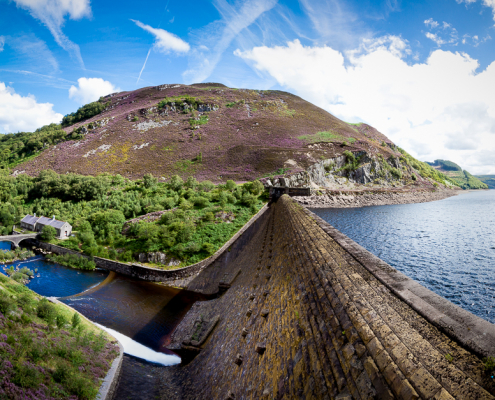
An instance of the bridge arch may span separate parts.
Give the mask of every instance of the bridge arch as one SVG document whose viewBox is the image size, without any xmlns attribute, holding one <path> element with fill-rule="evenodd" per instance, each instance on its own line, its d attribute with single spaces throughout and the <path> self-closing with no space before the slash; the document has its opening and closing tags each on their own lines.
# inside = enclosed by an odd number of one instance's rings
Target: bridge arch
<svg viewBox="0 0 495 400">
<path fill-rule="evenodd" d="M 28 234 L 10 235 L 6 235 L 0 236 L 0 241 L 7 241 L 11 242 L 14 246 L 15 248 L 19 247 L 20 242 L 21 242 L 26 239 L 34 239 L 36 238 L 40 235 L 36 233 L 32 233 L 34 234 Z"/>
</svg>

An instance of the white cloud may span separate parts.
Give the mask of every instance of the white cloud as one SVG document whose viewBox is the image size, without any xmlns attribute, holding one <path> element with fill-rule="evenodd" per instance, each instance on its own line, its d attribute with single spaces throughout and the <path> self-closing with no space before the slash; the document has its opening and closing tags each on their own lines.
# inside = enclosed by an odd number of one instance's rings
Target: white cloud
<svg viewBox="0 0 495 400">
<path fill-rule="evenodd" d="M 197 46 L 192 53 L 189 69 L 183 73 L 183 78 L 187 83 L 202 82 L 210 76 L 224 53 L 236 37 L 258 19 L 262 14 L 276 6 L 277 0 L 249 0 L 232 5 L 225 0 L 216 0 L 212 3 L 222 17 L 222 20 L 211 23 L 207 27 L 196 33 L 196 38 Z"/>
<path fill-rule="evenodd" d="M 52 123 L 59 123 L 64 115 L 57 113 L 53 110 L 53 104 L 47 103 L 38 103 L 33 95 L 23 96 L 16 93 L 14 89 L 5 85 L 6 84 L 0 81 L 0 132 L 5 133 L 14 133 L 20 131 L 32 131 L 44 125 Z"/>
<path fill-rule="evenodd" d="M 72 85 L 69 90 L 69 98 L 70 98 L 81 104 L 86 104 L 98 100 L 102 96 L 121 91 L 120 88 L 114 86 L 111 82 L 103 80 L 102 78 L 85 78 L 83 77 L 78 79 L 78 87 Z"/>
<path fill-rule="evenodd" d="M 483 5 L 492 9 L 494 21 L 495 19 L 495 0 L 481 0 L 481 1 Z M 456 2 L 460 4 L 462 3 L 471 4 L 476 2 L 478 0 L 456 0 Z"/>
<path fill-rule="evenodd" d="M 440 38 L 437 34 L 433 34 L 433 33 L 428 32 L 424 35 L 426 35 L 426 37 L 435 42 L 439 47 L 447 42 Z"/>
<path fill-rule="evenodd" d="M 162 29 L 158 29 L 142 23 L 140 21 L 132 20 L 136 25 L 150 33 L 155 36 L 156 40 L 154 46 L 156 50 L 162 52 L 167 53 L 171 51 L 174 51 L 178 53 L 187 53 L 190 49 L 190 45 L 186 42 L 175 35 L 169 32 Z"/>
<path fill-rule="evenodd" d="M 0 52 L 4 50 L 5 41 L 5 37 L 4 36 L 0 36 Z"/>
<path fill-rule="evenodd" d="M 430 28 L 435 28 L 439 26 L 439 24 L 438 22 L 433 20 L 433 18 L 431 18 L 429 19 L 424 21 L 424 24 L 428 26 L 430 26 Z"/>
<path fill-rule="evenodd" d="M 432 160 L 438 158 L 449 159 L 458 163 L 472 173 L 495 173 L 495 157 L 485 158 L 486 164 L 480 165 L 478 158 L 482 152 L 490 151 L 495 155 L 495 93 L 492 89 L 495 78 L 495 61 L 483 71 L 477 74 L 478 62 L 464 53 L 435 50 L 424 63 L 414 63 L 407 59 L 407 43 L 398 44 L 402 39 L 389 37 L 377 39 L 378 45 L 368 44 L 355 51 L 343 54 L 327 46 L 304 47 L 297 39 L 284 46 L 269 47 L 263 46 L 247 51 L 235 51 L 236 55 L 249 62 L 259 72 L 269 74 L 281 85 L 346 121 L 353 122 L 363 121 L 375 127 L 414 155 L 424 160 Z"/>
<path fill-rule="evenodd" d="M 18 7 L 28 10 L 33 17 L 45 24 L 52 34 L 56 42 L 84 67 L 83 61 L 80 52 L 79 46 L 68 39 L 62 31 L 62 27 L 65 21 L 66 14 L 72 19 L 76 20 L 85 17 L 90 17 L 91 13 L 90 0 L 14 0 Z"/>
</svg>

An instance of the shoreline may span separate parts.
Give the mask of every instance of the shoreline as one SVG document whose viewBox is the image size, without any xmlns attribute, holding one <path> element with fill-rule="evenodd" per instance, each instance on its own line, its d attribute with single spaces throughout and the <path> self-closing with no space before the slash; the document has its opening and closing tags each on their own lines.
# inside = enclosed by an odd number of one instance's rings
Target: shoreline
<svg viewBox="0 0 495 400">
<path fill-rule="evenodd" d="M 319 196 L 307 196 L 294 198 L 298 203 L 308 208 L 355 208 L 371 206 L 390 205 L 406 204 L 421 203 L 442 200 L 466 192 L 461 190 L 440 190 L 432 192 L 428 191 L 400 192 L 328 192 Z"/>
</svg>

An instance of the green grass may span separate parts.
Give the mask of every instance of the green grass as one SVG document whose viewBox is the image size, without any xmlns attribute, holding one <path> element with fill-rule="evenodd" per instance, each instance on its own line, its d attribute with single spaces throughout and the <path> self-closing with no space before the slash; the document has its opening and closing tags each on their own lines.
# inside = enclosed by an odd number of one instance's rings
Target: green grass
<svg viewBox="0 0 495 400">
<path fill-rule="evenodd" d="M 52 397 L 58 399 L 65 399 L 75 395 L 80 399 L 95 399 L 100 383 L 100 379 L 104 377 L 112 361 L 118 353 L 116 347 L 109 342 L 114 339 L 65 305 L 51 303 L 22 285 L 0 274 L 0 311 L 2 312 L 0 334 L 0 363 L 2 367 L 1 386 L 7 388 L 6 398 L 12 398 L 12 385 L 25 392 L 26 398 L 39 398 Z M 38 389 L 45 393 L 33 395 Z"/>
<path fill-rule="evenodd" d="M 263 175 L 263 178 L 268 178 L 277 176 L 286 174 L 289 170 L 289 168 L 281 168 L 273 172 Z"/>
<path fill-rule="evenodd" d="M 350 144 L 354 143 L 357 139 L 350 137 L 345 137 L 331 131 L 322 131 L 312 135 L 306 135 L 298 136 L 298 139 L 305 141 L 309 143 L 328 142 L 338 142 L 342 143 L 346 142 Z"/>
<path fill-rule="evenodd" d="M 200 119 L 190 118 L 189 121 L 191 128 L 193 128 L 196 126 L 208 124 L 209 120 L 207 115 L 202 115 L 198 118 Z"/>
<path fill-rule="evenodd" d="M 196 172 L 197 166 L 197 162 L 190 160 L 180 160 L 175 163 L 174 168 L 176 170 L 181 172 L 186 173 L 192 174 Z"/>
</svg>

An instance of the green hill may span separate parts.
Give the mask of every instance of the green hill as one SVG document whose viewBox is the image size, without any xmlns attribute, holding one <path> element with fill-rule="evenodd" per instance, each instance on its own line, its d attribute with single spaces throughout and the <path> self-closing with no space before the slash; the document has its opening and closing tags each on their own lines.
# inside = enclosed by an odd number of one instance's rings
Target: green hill
<svg viewBox="0 0 495 400">
<path fill-rule="evenodd" d="M 426 162 L 431 166 L 446 175 L 457 183 L 461 188 L 465 190 L 471 189 L 488 189 L 488 185 L 481 180 L 477 177 L 472 175 L 467 171 L 462 169 L 460 166 L 453 162 L 446 160 L 442 160 L 438 159 L 433 162 Z"/>
<path fill-rule="evenodd" d="M 495 189 L 495 175 L 482 175 L 480 176 L 474 176 L 478 179 L 487 185 L 489 189 Z"/>
</svg>

